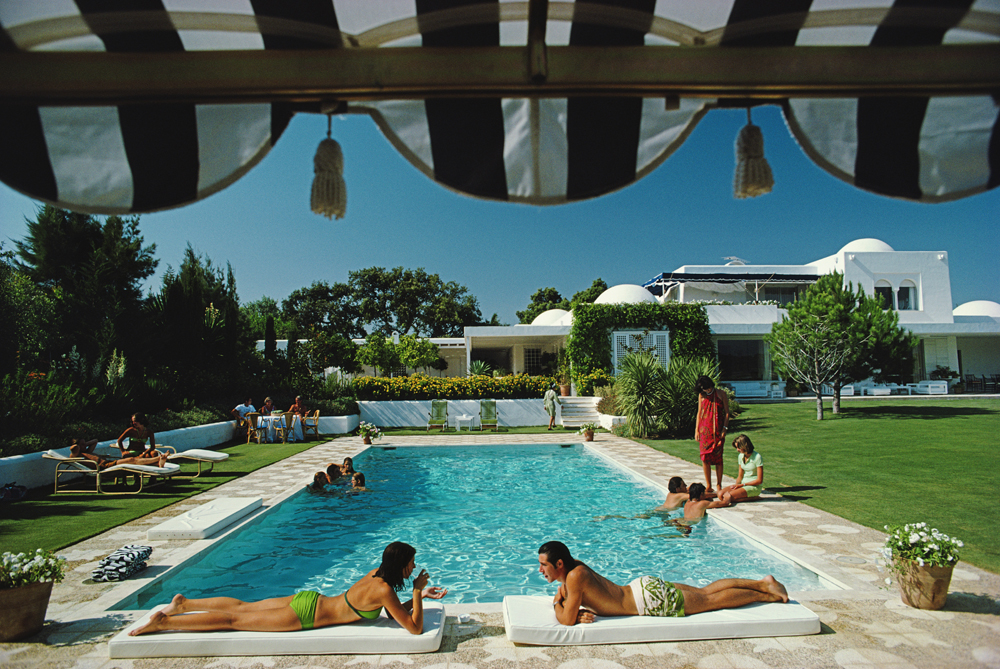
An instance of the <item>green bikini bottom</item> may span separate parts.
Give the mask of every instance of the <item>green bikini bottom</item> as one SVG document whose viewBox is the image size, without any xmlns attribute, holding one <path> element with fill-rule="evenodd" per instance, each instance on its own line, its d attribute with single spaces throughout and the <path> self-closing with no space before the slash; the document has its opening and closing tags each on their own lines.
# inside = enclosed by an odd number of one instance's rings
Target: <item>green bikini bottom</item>
<svg viewBox="0 0 1000 669">
<path fill-rule="evenodd" d="M 289 605 L 295 613 L 300 621 L 302 631 L 313 629 L 316 610 L 320 593 L 313 591 L 301 591 L 294 595 Z"/>
</svg>

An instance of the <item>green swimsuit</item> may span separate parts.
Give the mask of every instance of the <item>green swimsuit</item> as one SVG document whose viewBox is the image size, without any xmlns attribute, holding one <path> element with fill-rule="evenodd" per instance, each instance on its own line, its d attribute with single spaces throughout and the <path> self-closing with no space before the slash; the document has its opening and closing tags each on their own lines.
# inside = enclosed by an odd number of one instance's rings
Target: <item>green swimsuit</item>
<svg viewBox="0 0 1000 669">
<path fill-rule="evenodd" d="M 289 605 L 295 613 L 300 621 L 302 630 L 313 630 L 316 610 L 320 593 L 313 591 L 301 591 L 294 595 Z"/>
<path fill-rule="evenodd" d="M 345 590 L 344 596 L 345 604 L 354 612 L 365 619 L 375 619 L 379 617 L 383 607 L 378 607 L 377 609 L 370 611 L 362 611 L 355 608 L 349 601 L 347 597 L 347 593 Z"/>
</svg>

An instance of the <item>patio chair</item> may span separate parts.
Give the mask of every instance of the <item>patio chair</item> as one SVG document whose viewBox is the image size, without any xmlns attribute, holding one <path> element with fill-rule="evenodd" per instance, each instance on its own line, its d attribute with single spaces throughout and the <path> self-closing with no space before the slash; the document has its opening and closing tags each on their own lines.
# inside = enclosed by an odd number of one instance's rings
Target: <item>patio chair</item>
<svg viewBox="0 0 1000 669">
<path fill-rule="evenodd" d="M 256 439 L 257 443 L 261 443 L 262 433 L 262 427 L 259 422 L 260 414 L 256 412 L 251 412 L 245 415 L 245 422 L 247 429 L 247 444 L 249 444 L 252 439 Z"/>
<path fill-rule="evenodd" d="M 66 475 L 91 477 L 95 482 L 95 493 L 112 495 L 135 494 L 142 491 L 147 479 L 154 481 L 159 477 L 164 480 L 144 487 L 159 485 L 180 472 L 180 465 L 168 462 L 162 467 L 147 465 L 136 465 L 132 464 L 114 465 L 100 471 L 96 462 L 80 457 L 66 456 L 52 450 L 43 453 L 43 458 L 57 461 L 54 476 L 54 493 L 82 492 L 78 489 L 72 489 L 66 482 L 60 489 L 59 478 Z M 104 486 L 108 480 L 132 475 L 138 488 L 133 490 L 119 491 L 109 491 Z"/>
<path fill-rule="evenodd" d="M 295 413 L 291 412 L 286 412 L 282 415 L 282 419 L 274 422 L 273 426 L 276 433 L 276 442 L 277 440 L 277 436 L 280 436 L 282 443 L 288 443 L 288 438 L 293 429 Z"/>
<path fill-rule="evenodd" d="M 480 432 L 488 427 L 493 429 L 494 431 L 498 431 L 498 412 L 495 399 L 484 399 L 480 401 Z"/>
<path fill-rule="evenodd" d="M 447 400 L 432 400 L 431 410 L 429 414 L 429 418 L 427 424 L 427 432 L 433 427 L 439 428 L 443 431 L 448 425 L 448 404 Z"/>
<path fill-rule="evenodd" d="M 315 435 L 317 440 L 319 439 L 318 425 L 320 410 L 316 409 L 311 417 L 304 417 L 302 421 L 303 439 L 310 431 Z"/>
<path fill-rule="evenodd" d="M 981 378 L 971 374 L 965 374 L 965 388 L 966 392 L 984 392 L 984 384 Z"/>
</svg>

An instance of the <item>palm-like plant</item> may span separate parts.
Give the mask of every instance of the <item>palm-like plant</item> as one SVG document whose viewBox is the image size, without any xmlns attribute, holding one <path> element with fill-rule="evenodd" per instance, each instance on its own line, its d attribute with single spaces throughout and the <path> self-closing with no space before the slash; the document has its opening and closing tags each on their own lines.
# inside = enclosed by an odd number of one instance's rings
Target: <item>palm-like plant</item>
<svg viewBox="0 0 1000 669">
<path fill-rule="evenodd" d="M 719 378 L 719 367 L 717 362 L 709 358 L 674 356 L 670 361 L 663 386 L 662 411 L 658 415 L 658 429 L 675 437 L 684 437 L 689 438 L 693 435 L 697 410 L 697 398 L 694 388 L 697 380 L 701 375 L 709 376 L 718 386 Z"/>
<path fill-rule="evenodd" d="M 486 361 L 480 360 L 474 360 L 469 364 L 468 373 L 469 376 L 489 375 L 491 370 L 490 366 Z"/>
<path fill-rule="evenodd" d="M 643 438 L 647 437 L 655 426 L 656 418 L 665 409 L 664 402 L 667 374 L 657 356 L 647 351 L 637 351 L 626 356 L 621 363 L 616 385 L 618 408 L 627 418 L 626 427 L 630 436 Z"/>
</svg>

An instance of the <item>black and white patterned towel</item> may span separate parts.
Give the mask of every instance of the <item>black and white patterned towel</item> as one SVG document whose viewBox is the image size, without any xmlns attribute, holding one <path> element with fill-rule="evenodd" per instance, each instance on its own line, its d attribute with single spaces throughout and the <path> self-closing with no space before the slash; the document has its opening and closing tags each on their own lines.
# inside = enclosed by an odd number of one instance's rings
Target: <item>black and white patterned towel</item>
<svg viewBox="0 0 1000 669">
<path fill-rule="evenodd" d="M 102 559 L 99 564 L 103 565 L 115 562 L 123 562 L 127 563 L 136 562 L 144 562 L 149 558 L 153 550 L 151 546 L 133 545 L 127 545 L 118 549 L 110 555 Z"/>
</svg>

